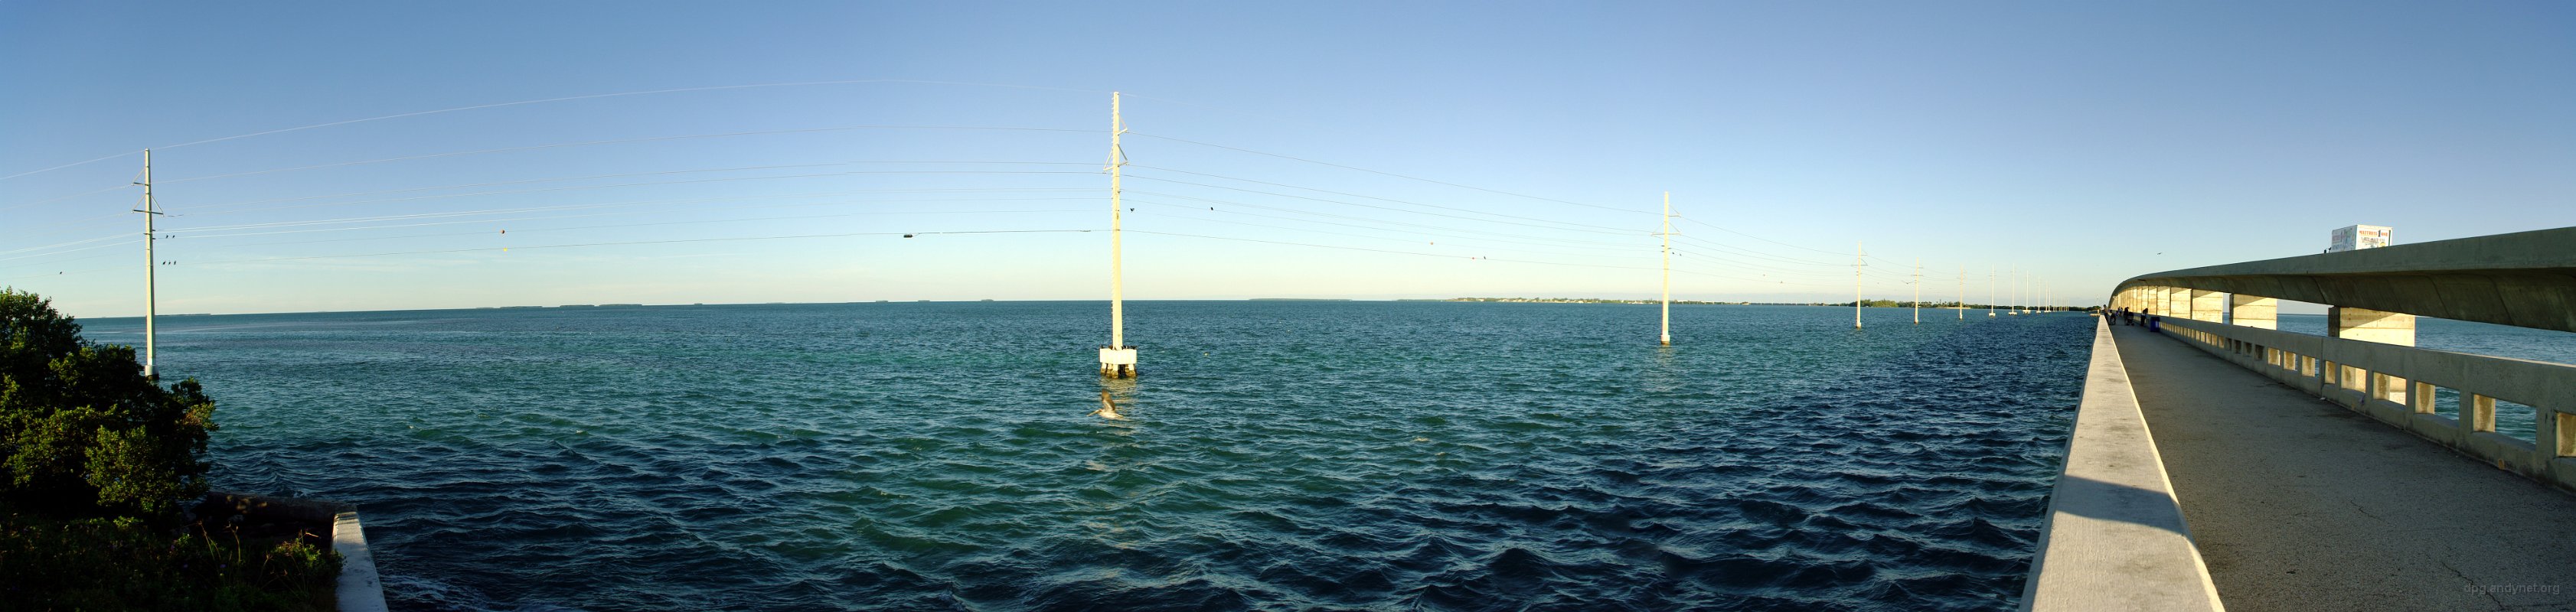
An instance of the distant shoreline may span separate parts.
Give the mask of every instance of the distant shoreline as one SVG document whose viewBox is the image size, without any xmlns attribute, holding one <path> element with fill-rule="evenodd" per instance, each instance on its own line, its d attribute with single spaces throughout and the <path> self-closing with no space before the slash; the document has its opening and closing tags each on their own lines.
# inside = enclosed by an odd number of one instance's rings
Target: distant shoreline
<svg viewBox="0 0 2576 612">
<path fill-rule="evenodd" d="M 365 310 L 165 314 L 161 317 L 333 314 L 508 310 L 590 310 L 614 308 L 668 308 L 766 306 L 819 306 L 932 303 L 953 304 L 1049 302 L 1097 303 L 1106 300 L 1025 300 L 959 299 L 955 300 L 866 300 L 843 302 L 771 302 L 650 304 L 633 303 L 487 306 Z M 1453 297 L 1449 298 L 1399 298 L 1377 299 L 1340 298 L 1255 298 L 1221 299 L 1126 300 L 1139 303 L 1174 302 L 1382 302 L 1513 303 L 1654 305 L 1662 302 L 1654 299 Z M 1796 306 L 1851 306 L 1851 302 L 1831 303 L 1676 300 L 1670 302 L 1679 305 Z M 119 316 L 81 316 L 85 320 L 141 319 L 139 315 Z M 1873 300 L 1869 307 L 1908 307 L 1901 303 L 1889 304 Z M 1924 308 L 1950 308 L 1954 306 L 1925 304 Z M 1986 305 L 1970 304 L 1968 309 L 1985 309 Z M 1995 309 L 2012 308 L 1998 304 Z"/>
</svg>

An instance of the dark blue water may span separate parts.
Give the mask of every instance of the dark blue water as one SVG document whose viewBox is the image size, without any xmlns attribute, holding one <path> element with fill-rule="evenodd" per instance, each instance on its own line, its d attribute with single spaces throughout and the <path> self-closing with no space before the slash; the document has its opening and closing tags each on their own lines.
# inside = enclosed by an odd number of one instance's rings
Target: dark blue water
<svg viewBox="0 0 2576 612">
<path fill-rule="evenodd" d="M 1145 302 L 1129 304 L 1129 341 L 1143 346 L 1142 378 L 1110 385 L 1127 419 L 1090 417 L 1102 389 L 1092 349 L 1105 341 L 1105 304 L 996 302 L 433 311 L 163 318 L 164 372 L 201 378 L 218 401 L 217 488 L 344 500 L 361 506 L 393 604 L 416 609 L 1891 609 L 2003 609 L 2017 599 L 2086 366 L 2093 319 L 2079 315 L 1955 318 L 1872 308 L 1868 330 L 1852 331 L 1847 308 L 1675 306 L 1675 348 L 1656 348 L 1653 306 L 1459 303 Z M 93 339 L 131 341 L 130 320 L 90 321 Z"/>
</svg>

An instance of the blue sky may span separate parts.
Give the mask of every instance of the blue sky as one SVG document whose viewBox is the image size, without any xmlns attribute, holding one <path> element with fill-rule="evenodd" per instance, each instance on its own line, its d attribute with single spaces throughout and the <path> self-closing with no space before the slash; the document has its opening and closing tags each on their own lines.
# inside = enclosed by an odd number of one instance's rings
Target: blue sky
<svg viewBox="0 0 2576 612">
<path fill-rule="evenodd" d="M 1106 155 L 1108 91 L 1126 92 L 1129 298 L 1653 296 L 1657 199 L 1668 190 L 1681 216 L 1676 298 L 1772 301 L 1849 300 L 1853 242 L 1868 241 L 1867 296 L 1906 299 L 1912 262 L 1926 266 L 1926 299 L 1984 298 L 1986 274 L 2028 270 L 2064 301 L 2094 304 L 2118 280 L 2138 273 L 2317 252 L 2332 227 L 2390 224 L 2399 243 L 2576 225 L 2576 10 L 2563 3 L 1392 3 L 1030 5 L 921 3 L 319 3 L 285 6 L 0 2 L 0 177 L 0 223 L 0 283 L 47 294 L 76 316 L 138 315 L 142 266 L 131 178 L 151 146 L 162 222 L 161 312 L 263 312 L 565 304 L 1103 298 L 1106 235 Z M 850 81 L 598 97 L 435 113 L 232 138 L 271 130 L 498 103 L 676 89 Z"/>
</svg>

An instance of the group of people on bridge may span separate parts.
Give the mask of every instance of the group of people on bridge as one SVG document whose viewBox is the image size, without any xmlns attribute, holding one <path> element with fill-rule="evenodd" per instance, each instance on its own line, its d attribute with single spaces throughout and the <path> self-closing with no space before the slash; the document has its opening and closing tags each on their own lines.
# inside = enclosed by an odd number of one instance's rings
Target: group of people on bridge
<svg viewBox="0 0 2576 612">
<path fill-rule="evenodd" d="M 2161 316 L 2142 312 L 2134 312 L 2127 308 L 2122 308 L 2116 311 L 2115 317 L 2121 325 L 2133 326 L 2138 325 L 2145 325 L 2150 332 L 2160 332 L 2160 326 Z"/>
</svg>

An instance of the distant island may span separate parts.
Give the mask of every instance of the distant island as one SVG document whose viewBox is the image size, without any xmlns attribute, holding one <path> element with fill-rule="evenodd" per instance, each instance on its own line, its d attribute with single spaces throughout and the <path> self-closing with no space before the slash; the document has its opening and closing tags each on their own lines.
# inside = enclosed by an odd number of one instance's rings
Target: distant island
<svg viewBox="0 0 2576 612">
<path fill-rule="evenodd" d="M 1660 300 L 1648 299 L 1564 298 L 1480 297 L 1460 297 L 1444 299 L 1411 299 L 1398 301 L 1471 302 L 1611 304 L 1659 304 Z M 1673 304 L 1714 305 L 1790 306 L 1827 306 L 1850 307 L 1854 302 L 1810 302 L 1804 303 L 1728 301 L 1674 300 Z M 1981 309 L 1986 308 L 2009 309 L 2013 306 L 1991 306 L 1980 304 L 1968 304 L 1964 306 L 1956 302 L 1927 302 L 1921 304 L 1921 308 L 1958 308 Z M 1861 306 L 1902 308 L 1915 306 L 1914 302 L 1871 299 L 1861 301 Z"/>
<path fill-rule="evenodd" d="M 1471 302 L 1550 303 L 1590 303 L 1613 304 L 1659 304 L 1662 300 L 1646 299 L 1565 298 L 1473 297 L 1461 297 L 1442 300 L 1422 300 L 1426 301 Z M 1672 300 L 1676 304 L 1729 305 L 1751 305 L 1751 302 L 1730 302 L 1679 300 Z"/>
</svg>

